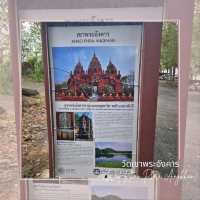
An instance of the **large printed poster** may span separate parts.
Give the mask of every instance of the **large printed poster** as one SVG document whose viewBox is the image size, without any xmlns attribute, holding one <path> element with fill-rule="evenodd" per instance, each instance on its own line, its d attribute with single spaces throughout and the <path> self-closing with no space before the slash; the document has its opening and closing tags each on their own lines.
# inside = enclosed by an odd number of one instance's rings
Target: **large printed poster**
<svg viewBox="0 0 200 200">
<path fill-rule="evenodd" d="M 102 24 L 77 24 L 55 23 L 48 26 L 48 31 L 50 62 L 51 72 L 54 120 L 55 168 L 56 176 L 76 178 L 85 177 L 89 177 L 95 174 L 121 174 L 133 173 L 134 169 L 130 163 L 136 161 L 137 147 L 137 123 L 138 101 L 139 73 L 140 53 L 140 49 L 142 37 L 142 24 L 111 24 L 106 23 Z"/>
<path fill-rule="evenodd" d="M 154 200 L 156 195 L 155 194 L 156 185 L 155 184 L 155 180 L 151 178 L 145 179 L 141 179 L 135 178 L 137 179 L 130 180 L 126 179 L 126 180 L 120 179 L 122 180 L 110 180 L 106 179 L 98 180 L 59 180 L 53 179 L 55 180 L 28 180 L 27 186 L 28 200 L 88 200 Z"/>
</svg>

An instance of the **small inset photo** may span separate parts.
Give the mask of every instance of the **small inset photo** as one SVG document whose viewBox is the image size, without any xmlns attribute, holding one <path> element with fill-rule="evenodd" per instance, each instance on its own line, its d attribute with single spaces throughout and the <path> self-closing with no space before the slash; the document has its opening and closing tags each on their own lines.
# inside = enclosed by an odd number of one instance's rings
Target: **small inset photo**
<svg viewBox="0 0 200 200">
<path fill-rule="evenodd" d="M 73 130 L 69 129 L 58 129 L 57 132 L 57 140 L 74 140 L 74 130 L 72 129 Z"/>
<path fill-rule="evenodd" d="M 76 112 L 75 115 L 75 130 L 74 128 L 75 136 L 75 140 L 80 141 L 92 141 L 93 139 L 93 135 L 92 118 L 92 113 L 90 112 Z"/>
<path fill-rule="evenodd" d="M 96 142 L 95 145 L 95 159 L 96 167 L 111 168 L 130 168 L 128 167 L 123 167 L 123 162 L 131 162 L 132 160 L 132 145 L 131 143 L 123 142 Z"/>
<path fill-rule="evenodd" d="M 74 113 L 72 112 L 57 112 L 56 114 L 57 130 L 57 140 L 74 140 Z"/>
<path fill-rule="evenodd" d="M 155 199 L 151 196 L 154 196 L 153 193 L 150 188 L 152 188 L 150 186 L 144 183 L 146 181 L 143 181 L 143 184 L 141 184 L 142 182 L 141 180 L 141 183 L 137 183 L 127 184 L 114 183 L 110 184 L 95 185 L 91 186 L 91 200 L 150 200 Z"/>
</svg>

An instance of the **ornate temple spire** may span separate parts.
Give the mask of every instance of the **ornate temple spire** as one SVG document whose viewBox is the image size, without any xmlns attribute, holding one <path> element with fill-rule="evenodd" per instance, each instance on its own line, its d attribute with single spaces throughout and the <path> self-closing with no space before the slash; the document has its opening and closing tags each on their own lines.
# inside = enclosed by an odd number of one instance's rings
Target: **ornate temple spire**
<svg viewBox="0 0 200 200">
<path fill-rule="evenodd" d="M 88 73 L 91 74 L 98 73 L 96 74 L 101 74 L 102 73 L 102 69 L 101 64 L 98 58 L 95 53 L 95 51 L 93 55 L 93 56 L 90 62 L 88 69 Z"/>
<path fill-rule="evenodd" d="M 117 69 L 113 63 L 112 62 L 110 57 L 109 61 L 106 72 L 109 74 L 116 74 L 117 76 Z"/>
<path fill-rule="evenodd" d="M 109 59 L 109 64 L 112 64 L 111 57 Z"/>
<path fill-rule="evenodd" d="M 74 72 L 74 74 L 83 74 L 84 72 L 83 66 L 82 65 L 80 61 L 80 57 L 78 61 L 78 62 L 75 67 Z"/>
</svg>

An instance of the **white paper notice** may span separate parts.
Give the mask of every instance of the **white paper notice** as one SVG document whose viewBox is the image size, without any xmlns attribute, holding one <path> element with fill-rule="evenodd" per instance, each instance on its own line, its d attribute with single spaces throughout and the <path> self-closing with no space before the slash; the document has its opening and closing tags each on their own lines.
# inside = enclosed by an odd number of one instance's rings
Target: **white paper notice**
<svg viewBox="0 0 200 200">
<path fill-rule="evenodd" d="M 67 184 L 49 183 L 39 183 L 39 181 L 38 181 L 34 183 L 33 181 L 29 181 L 28 184 L 28 200 L 88 200 L 89 198 L 89 191 L 88 184 L 80 184 L 79 181 L 76 181 L 76 183 Z"/>
<path fill-rule="evenodd" d="M 55 131 L 54 135 L 55 153 L 55 175 L 68 178 L 84 178 L 93 176 L 93 170 L 99 170 L 99 174 L 107 174 L 109 171 L 120 174 L 134 173 L 135 169 L 129 165 L 123 165 L 124 161 L 130 163 L 136 161 L 136 145 L 138 129 L 137 125 L 138 117 L 138 97 L 140 52 L 143 28 L 141 23 L 125 24 L 120 23 L 112 24 L 81 24 L 50 23 L 48 27 L 49 48 L 51 77 L 54 124 Z"/>
<path fill-rule="evenodd" d="M 60 184 L 51 182 L 47 183 L 42 182 L 42 180 L 33 181 L 29 180 L 28 183 L 28 200 L 112 200 L 155 200 L 156 194 L 155 195 L 156 188 L 155 179 L 147 178 L 149 179 L 142 179 L 137 178 L 133 179 L 114 179 L 116 180 L 103 179 L 99 180 L 95 179 L 89 179 L 88 181 L 80 180 L 66 181 L 68 180 L 61 180 Z"/>
</svg>

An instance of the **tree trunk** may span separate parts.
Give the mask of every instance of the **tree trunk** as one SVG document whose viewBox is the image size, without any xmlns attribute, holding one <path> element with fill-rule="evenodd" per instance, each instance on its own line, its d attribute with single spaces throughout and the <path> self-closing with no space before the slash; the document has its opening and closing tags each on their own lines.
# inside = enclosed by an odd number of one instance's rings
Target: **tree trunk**
<svg viewBox="0 0 200 200">
<path fill-rule="evenodd" d="M 172 69 L 172 79 L 174 82 L 175 79 L 176 67 L 177 66 L 173 66 Z"/>
</svg>

